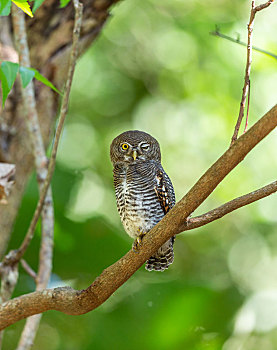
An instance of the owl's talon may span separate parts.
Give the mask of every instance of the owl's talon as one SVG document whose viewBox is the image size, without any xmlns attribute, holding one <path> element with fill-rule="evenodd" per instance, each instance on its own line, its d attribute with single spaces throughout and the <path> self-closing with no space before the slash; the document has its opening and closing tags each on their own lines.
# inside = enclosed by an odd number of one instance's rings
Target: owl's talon
<svg viewBox="0 0 277 350">
<path fill-rule="evenodd" d="M 133 252 L 138 253 L 141 245 L 142 244 L 142 240 L 143 238 L 146 234 L 146 233 L 139 230 L 139 234 L 135 240 L 132 247 Z"/>
<path fill-rule="evenodd" d="M 138 253 L 139 249 L 139 244 L 137 239 L 136 238 L 132 246 L 132 249 L 134 253 Z"/>
</svg>

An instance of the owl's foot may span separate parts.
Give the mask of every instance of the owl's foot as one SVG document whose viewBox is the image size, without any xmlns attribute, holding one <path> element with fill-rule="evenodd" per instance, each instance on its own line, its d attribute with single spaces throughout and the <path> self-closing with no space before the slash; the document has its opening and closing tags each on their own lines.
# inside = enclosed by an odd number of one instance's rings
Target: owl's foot
<svg viewBox="0 0 277 350">
<path fill-rule="evenodd" d="M 143 238 L 146 234 L 147 233 L 140 230 L 138 230 L 139 234 L 135 240 L 132 246 L 132 248 L 133 252 L 138 253 L 141 245 L 142 244 L 142 240 Z"/>
</svg>

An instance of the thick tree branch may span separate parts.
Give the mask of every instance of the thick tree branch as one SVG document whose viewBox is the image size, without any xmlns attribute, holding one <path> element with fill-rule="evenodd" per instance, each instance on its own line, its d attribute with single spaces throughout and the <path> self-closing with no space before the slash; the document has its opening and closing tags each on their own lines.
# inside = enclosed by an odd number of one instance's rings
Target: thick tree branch
<svg viewBox="0 0 277 350">
<path fill-rule="evenodd" d="M 250 17 L 248 25 L 248 31 L 247 54 L 247 58 L 245 72 L 244 83 L 241 100 L 239 114 L 233 135 L 231 141 L 231 145 L 234 143 L 238 136 L 238 134 L 242 120 L 243 119 L 245 106 L 247 95 L 249 95 L 250 82 L 250 74 L 252 59 L 253 33 L 254 21 L 256 13 L 261 10 L 267 7 L 274 2 L 274 0 L 270 0 L 265 3 L 255 7 L 255 0 L 252 0 L 251 4 L 251 8 Z M 248 97 L 248 104 L 246 124 L 245 123 L 246 127 L 248 122 L 249 102 L 249 96 Z"/>
<path fill-rule="evenodd" d="M 232 145 L 206 172 L 191 189 L 171 210 L 144 238 L 140 251 L 136 254 L 131 250 L 126 255 L 103 271 L 101 275 L 85 290 L 77 291 L 70 288 L 58 288 L 50 290 L 39 291 L 18 297 L 3 304 L 0 308 L 0 330 L 28 316 L 50 310 L 55 310 L 74 315 L 86 313 L 94 309 L 100 305 L 112 295 L 123 283 L 127 281 L 142 264 L 164 243 L 172 236 L 181 232 L 188 217 L 213 191 L 217 186 L 245 157 L 248 153 L 272 131 L 277 125 L 277 105 L 276 105 L 267 113 Z"/>
</svg>

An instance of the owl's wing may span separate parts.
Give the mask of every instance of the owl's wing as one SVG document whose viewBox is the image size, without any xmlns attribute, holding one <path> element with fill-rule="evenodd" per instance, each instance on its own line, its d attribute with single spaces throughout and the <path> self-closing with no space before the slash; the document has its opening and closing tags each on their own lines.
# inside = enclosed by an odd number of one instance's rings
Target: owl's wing
<svg viewBox="0 0 277 350">
<path fill-rule="evenodd" d="M 157 195 L 159 201 L 163 210 L 164 214 L 167 214 L 170 209 L 175 205 L 175 196 L 173 187 L 171 182 L 168 176 L 163 170 L 159 169 L 156 174 L 156 184 L 155 188 L 154 188 Z"/>
</svg>

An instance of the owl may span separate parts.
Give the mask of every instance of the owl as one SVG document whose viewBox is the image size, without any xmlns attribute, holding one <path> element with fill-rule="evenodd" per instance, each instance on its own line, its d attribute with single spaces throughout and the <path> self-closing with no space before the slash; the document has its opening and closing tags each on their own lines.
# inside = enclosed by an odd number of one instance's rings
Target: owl
<svg viewBox="0 0 277 350">
<path fill-rule="evenodd" d="M 110 148 L 110 155 L 113 166 L 114 184 L 117 206 L 121 221 L 127 234 L 135 240 L 133 244 L 133 251 L 138 251 L 144 235 L 160 221 L 175 204 L 175 193 L 170 179 L 164 170 L 161 164 L 161 155 L 159 143 L 154 137 L 142 131 L 134 130 L 124 132 L 115 138 L 112 142 Z M 162 245 L 154 255 L 150 257 L 146 264 L 146 270 L 165 271 L 174 260 L 173 245 L 175 237 L 173 237 Z"/>
</svg>

